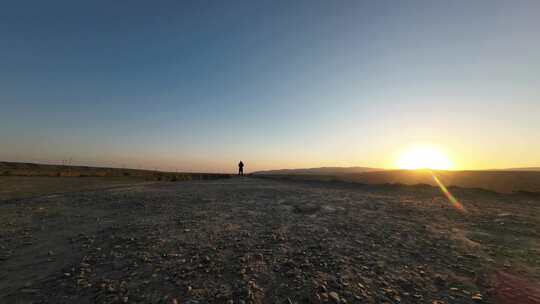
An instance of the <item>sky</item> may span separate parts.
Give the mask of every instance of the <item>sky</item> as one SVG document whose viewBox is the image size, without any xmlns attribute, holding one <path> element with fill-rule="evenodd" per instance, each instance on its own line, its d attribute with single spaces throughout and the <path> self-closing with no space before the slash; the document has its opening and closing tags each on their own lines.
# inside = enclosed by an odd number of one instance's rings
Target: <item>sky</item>
<svg viewBox="0 0 540 304">
<path fill-rule="evenodd" d="M 72 164 L 202 172 L 233 172 L 241 159 L 249 170 L 330 166 L 359 166 L 393 168 L 399 155 L 411 145 L 429 144 L 445 152 L 457 169 L 479 169 L 540 166 L 540 0 L 418 1 L 203 1 L 31 1 L 19 0 L 0 3 L 0 161 L 59 163 L 70 158 Z"/>
</svg>

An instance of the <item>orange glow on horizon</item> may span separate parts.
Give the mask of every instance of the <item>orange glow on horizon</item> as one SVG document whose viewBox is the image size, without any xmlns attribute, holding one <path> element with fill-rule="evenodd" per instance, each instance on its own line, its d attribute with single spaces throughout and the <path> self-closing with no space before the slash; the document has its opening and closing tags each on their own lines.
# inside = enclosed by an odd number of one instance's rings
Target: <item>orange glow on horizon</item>
<svg viewBox="0 0 540 304">
<path fill-rule="evenodd" d="M 441 150 L 430 145 L 415 145 L 404 150 L 399 156 L 395 164 L 396 167 L 400 169 L 409 169 L 407 170 L 424 169 L 447 170 L 454 168 L 454 166 L 446 154 Z"/>
</svg>

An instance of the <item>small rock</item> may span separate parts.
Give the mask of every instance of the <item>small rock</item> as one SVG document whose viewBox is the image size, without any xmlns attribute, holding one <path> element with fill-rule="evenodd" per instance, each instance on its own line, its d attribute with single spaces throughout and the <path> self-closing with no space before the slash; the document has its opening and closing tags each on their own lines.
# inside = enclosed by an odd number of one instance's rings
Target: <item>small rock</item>
<svg viewBox="0 0 540 304">
<path fill-rule="evenodd" d="M 472 295 L 471 298 L 475 303 L 479 303 L 483 301 L 483 298 L 481 294 L 480 293 L 476 293 Z"/>
<path fill-rule="evenodd" d="M 20 290 L 22 293 L 33 294 L 38 292 L 40 290 L 36 289 L 34 289 L 24 288 Z"/>
<path fill-rule="evenodd" d="M 335 302 L 336 303 L 340 303 L 340 298 L 338 294 L 339 293 L 337 293 L 333 291 L 328 294 L 329 298 Z"/>
<path fill-rule="evenodd" d="M 444 278 L 440 275 L 436 275 L 434 279 L 434 282 L 436 286 L 441 287 L 445 286 L 446 284 L 446 282 Z"/>
</svg>

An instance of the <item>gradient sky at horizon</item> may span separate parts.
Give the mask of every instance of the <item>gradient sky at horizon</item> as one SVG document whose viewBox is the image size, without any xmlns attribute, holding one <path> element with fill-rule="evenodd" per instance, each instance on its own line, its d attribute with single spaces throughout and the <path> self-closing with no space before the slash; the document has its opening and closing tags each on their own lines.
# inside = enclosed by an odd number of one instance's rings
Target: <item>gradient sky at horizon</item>
<svg viewBox="0 0 540 304">
<path fill-rule="evenodd" d="M 240 158 L 246 163 L 248 171 L 281 168 L 330 166 L 392 167 L 398 154 L 410 145 L 425 143 L 438 146 L 449 155 L 456 169 L 477 169 L 540 166 L 540 1 L 216 1 L 4 1 L 0 7 L 0 160 L 57 163 L 70 158 L 76 164 L 189 171 L 233 171 Z"/>
</svg>

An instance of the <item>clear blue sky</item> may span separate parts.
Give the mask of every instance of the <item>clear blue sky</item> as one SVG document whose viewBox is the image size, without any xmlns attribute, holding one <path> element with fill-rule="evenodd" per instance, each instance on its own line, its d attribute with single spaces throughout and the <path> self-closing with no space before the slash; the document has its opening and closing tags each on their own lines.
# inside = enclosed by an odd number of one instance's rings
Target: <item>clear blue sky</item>
<svg viewBox="0 0 540 304">
<path fill-rule="evenodd" d="M 3 1 L 0 5 L 0 160 L 54 162 L 71 157 L 75 164 L 104 165 L 200 171 L 232 171 L 240 158 L 246 162 L 248 171 L 269 168 L 325 166 L 362 166 L 391 167 L 393 156 L 411 143 L 436 144 L 450 155 L 459 168 L 484 168 L 540 165 L 540 1 L 224 1 Z"/>
</svg>

